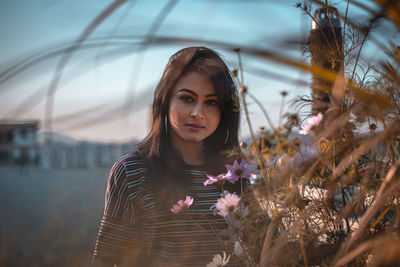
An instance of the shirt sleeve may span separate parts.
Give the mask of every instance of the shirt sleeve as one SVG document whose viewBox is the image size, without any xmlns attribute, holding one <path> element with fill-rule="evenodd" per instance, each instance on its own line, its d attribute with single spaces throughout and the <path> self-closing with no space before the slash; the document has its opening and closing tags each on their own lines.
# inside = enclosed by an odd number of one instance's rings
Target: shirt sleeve
<svg viewBox="0 0 400 267">
<path fill-rule="evenodd" d="M 140 243 L 139 232 L 135 216 L 135 208 L 134 201 L 130 196 L 128 188 L 127 174 L 126 167 L 123 160 L 120 160 L 115 163 L 110 172 L 105 198 L 105 208 L 97 238 L 93 256 L 94 259 L 117 264 L 128 263 L 134 263 L 138 257 L 140 249 Z"/>
</svg>

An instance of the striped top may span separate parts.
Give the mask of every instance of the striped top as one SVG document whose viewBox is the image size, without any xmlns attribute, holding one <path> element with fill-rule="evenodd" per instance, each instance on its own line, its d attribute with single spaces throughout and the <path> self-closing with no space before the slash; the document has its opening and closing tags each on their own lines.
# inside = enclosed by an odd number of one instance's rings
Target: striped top
<svg viewBox="0 0 400 267">
<path fill-rule="evenodd" d="M 170 202 L 162 208 L 156 206 L 156 197 L 149 183 L 150 165 L 147 159 L 140 155 L 134 154 L 128 154 L 121 157 L 111 169 L 106 192 L 104 213 L 98 235 L 93 258 L 100 260 L 118 264 L 124 266 L 204 266 L 211 261 L 214 255 L 225 250 L 223 244 L 230 244 L 221 240 L 220 230 L 228 228 L 223 217 L 213 215 L 210 208 L 221 195 L 221 189 L 216 186 L 202 186 L 207 177 L 201 167 L 188 166 L 186 178 L 192 181 L 187 193 L 194 198 L 194 203 L 187 211 L 174 214 L 169 209 L 180 199 L 173 195 L 167 197 Z"/>
</svg>

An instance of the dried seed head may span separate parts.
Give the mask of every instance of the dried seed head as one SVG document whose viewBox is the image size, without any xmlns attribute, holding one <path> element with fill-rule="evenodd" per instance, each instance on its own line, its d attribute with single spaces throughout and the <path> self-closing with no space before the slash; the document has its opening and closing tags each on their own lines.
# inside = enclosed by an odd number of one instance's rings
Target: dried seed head
<svg viewBox="0 0 400 267">
<path fill-rule="evenodd" d="M 247 145 L 245 142 L 241 142 L 240 145 L 241 148 L 244 149 L 248 146 Z"/>
<path fill-rule="evenodd" d="M 295 137 L 292 139 L 294 145 L 298 147 L 301 145 L 301 142 L 299 138 Z"/>
<path fill-rule="evenodd" d="M 299 124 L 299 119 L 297 114 L 290 114 L 288 120 L 290 121 L 291 125 L 298 126 Z"/>
<path fill-rule="evenodd" d="M 233 69 L 232 71 L 232 75 L 235 77 L 237 77 L 238 73 L 238 70 L 237 69 Z"/>
</svg>

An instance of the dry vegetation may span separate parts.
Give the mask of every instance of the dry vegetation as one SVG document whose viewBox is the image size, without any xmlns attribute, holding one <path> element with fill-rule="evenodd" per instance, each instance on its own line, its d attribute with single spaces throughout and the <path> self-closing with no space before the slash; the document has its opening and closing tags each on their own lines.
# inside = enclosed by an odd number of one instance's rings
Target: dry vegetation
<svg viewBox="0 0 400 267">
<path fill-rule="evenodd" d="M 339 53 L 344 64 L 340 70 L 324 75 L 317 66 L 311 66 L 310 71 L 322 79 L 333 82 L 332 90 L 328 92 L 330 99 L 321 124 L 312 130 L 313 146 L 308 146 L 295 137 L 290 136 L 293 127 L 298 126 L 299 120 L 297 114 L 286 114 L 287 122 L 270 133 L 262 130 L 258 137 L 253 136 L 253 142 L 248 146 L 243 145 L 247 160 L 258 165 L 260 172 L 254 185 L 241 197 L 251 212 L 242 220 L 243 226 L 235 234 L 243 250 L 239 257 L 245 266 L 303 266 L 396 266 L 400 261 L 400 208 L 399 203 L 400 181 L 398 168 L 400 164 L 400 104 L 399 100 L 400 78 L 400 46 L 379 41 L 379 45 L 387 53 L 387 60 L 377 65 L 365 65 L 360 57 L 360 53 L 366 41 L 375 41 L 369 35 L 378 21 L 389 20 L 400 28 L 400 4 L 396 1 L 377 1 L 382 10 L 376 12 L 371 9 L 371 16 L 363 27 L 347 18 L 343 18 L 346 23 L 343 51 Z M 313 104 L 313 96 L 304 96 L 294 101 L 295 106 L 301 107 Z M 311 16 L 309 7 L 299 2 L 298 7 Z M 242 90 L 242 104 L 247 96 L 247 90 Z M 314 2 L 322 6 L 328 3 Z"/>
</svg>

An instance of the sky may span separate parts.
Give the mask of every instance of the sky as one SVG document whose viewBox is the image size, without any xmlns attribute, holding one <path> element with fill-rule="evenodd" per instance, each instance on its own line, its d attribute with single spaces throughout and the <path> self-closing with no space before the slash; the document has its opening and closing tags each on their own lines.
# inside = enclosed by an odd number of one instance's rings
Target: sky
<svg viewBox="0 0 400 267">
<path fill-rule="evenodd" d="M 256 48 L 308 63 L 309 57 L 302 52 L 310 30 L 311 18 L 295 6 L 297 1 L 288 0 L 274 1 L 248 0 L 191 0 L 171 1 L 137 0 L 128 1 L 117 9 L 98 26 L 82 44 L 80 48 L 72 53 L 61 74 L 55 94 L 52 116 L 52 130 L 82 140 L 92 140 L 110 142 L 121 142 L 145 137 L 149 128 L 149 111 L 155 87 L 170 56 L 181 48 L 192 45 L 204 45 L 218 51 L 231 69 L 238 68 L 237 54 L 226 48 L 226 43 L 232 47 Z M 46 94 L 62 56 L 61 51 L 74 43 L 90 23 L 114 1 L 107 0 L 79 1 L 75 0 L 0 0 L 0 30 L 2 37 L 0 44 L 0 120 L 39 120 L 43 131 L 44 126 Z M 281 92 L 288 91 L 283 110 L 287 112 L 290 99 L 299 95 L 310 94 L 310 89 L 303 82 L 309 83 L 312 77 L 305 72 L 272 61 L 241 53 L 243 65 L 244 83 L 248 89 L 266 109 L 276 128 L 278 124 L 282 99 Z M 248 99 L 250 118 L 255 132 L 262 126 L 269 127 L 263 113 L 252 100 Z M 377 47 L 371 46 L 366 51 L 365 60 L 378 61 L 382 52 Z M 383 38 L 398 40 L 398 34 L 391 25 L 380 25 L 385 29 Z M 355 6 L 350 6 L 349 13 L 356 19 L 363 20 L 367 18 L 366 13 Z M 152 28 L 156 28 L 152 43 L 147 46 L 139 45 Z M 248 126 L 243 116 L 241 128 L 241 138 L 246 138 L 249 134 Z M 346 1 L 336 1 L 339 12 L 344 13 Z M 161 14 L 165 15 L 157 28 L 153 26 Z M 160 42 L 160 38 L 171 38 L 176 41 L 167 43 Z M 358 1 L 374 8 L 370 1 Z M 170 3 L 168 12 L 161 13 Z M 190 38 L 191 42 L 181 40 Z"/>
</svg>

